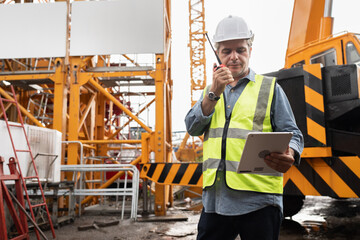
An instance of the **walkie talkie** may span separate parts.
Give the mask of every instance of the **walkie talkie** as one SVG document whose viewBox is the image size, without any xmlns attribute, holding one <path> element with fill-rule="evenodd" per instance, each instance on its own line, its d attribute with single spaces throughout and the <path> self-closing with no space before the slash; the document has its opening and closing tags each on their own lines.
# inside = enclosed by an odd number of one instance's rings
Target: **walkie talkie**
<svg viewBox="0 0 360 240">
<path fill-rule="evenodd" d="M 214 48 L 213 47 L 213 46 L 209 38 L 207 33 L 205 33 L 205 34 L 212 49 L 216 57 L 219 64 L 219 66 L 215 66 L 214 68 L 214 72 L 220 68 L 223 67 L 225 67 L 225 65 L 223 65 L 221 61 Z"/>
</svg>

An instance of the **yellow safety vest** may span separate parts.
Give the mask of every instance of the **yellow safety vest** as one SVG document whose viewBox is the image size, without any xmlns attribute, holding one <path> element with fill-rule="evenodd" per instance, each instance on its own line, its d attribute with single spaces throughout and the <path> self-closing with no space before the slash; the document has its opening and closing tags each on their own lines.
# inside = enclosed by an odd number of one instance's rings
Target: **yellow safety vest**
<svg viewBox="0 0 360 240">
<path fill-rule="evenodd" d="M 236 172 L 244 146 L 246 137 L 249 132 L 273 132 L 270 119 L 270 111 L 273 98 L 275 82 L 275 78 L 256 75 L 255 82 L 249 81 L 232 110 L 231 116 L 227 119 L 225 112 L 225 101 L 222 93 L 215 107 L 214 113 L 212 117 L 209 129 L 205 133 L 203 147 L 203 188 L 211 187 L 214 184 L 218 167 L 221 161 L 225 161 L 225 177 L 227 186 L 231 189 L 266 193 L 283 194 L 283 178 L 282 173 L 274 174 L 247 174 L 243 173 L 239 174 Z M 204 97 L 209 88 L 204 91 Z"/>
</svg>

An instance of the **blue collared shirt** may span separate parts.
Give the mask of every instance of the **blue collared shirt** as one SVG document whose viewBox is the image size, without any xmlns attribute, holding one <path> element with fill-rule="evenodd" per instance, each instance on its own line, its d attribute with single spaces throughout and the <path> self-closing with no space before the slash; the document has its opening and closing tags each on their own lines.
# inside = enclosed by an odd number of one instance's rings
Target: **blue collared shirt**
<svg viewBox="0 0 360 240">
<path fill-rule="evenodd" d="M 279 207 L 282 211 L 283 207 L 282 202 L 282 195 L 233 190 L 227 187 L 224 177 L 224 173 L 221 168 L 217 173 L 217 178 L 213 186 L 203 191 L 203 203 L 205 212 L 211 213 L 215 212 L 222 215 L 240 215 L 255 211 L 264 207 L 271 205 Z M 295 152 L 295 164 L 299 164 L 300 160 L 300 155 L 303 149 L 303 137 L 296 124 L 294 116 L 291 107 L 285 94 L 281 87 L 276 82 L 272 105 L 270 114 L 272 127 L 275 132 L 292 132 L 293 136 L 289 145 Z M 214 111 L 208 116 L 204 116 L 201 108 L 201 104 L 203 99 L 203 93 L 199 100 L 186 115 L 185 122 L 188 133 L 193 136 L 198 136 L 202 135 L 210 123 Z M 226 109 L 226 116 L 230 116 L 233 107 L 249 81 L 255 81 L 255 72 L 251 68 L 249 74 L 244 78 L 239 80 L 234 88 L 228 84 L 224 91 L 224 96 L 227 104 Z"/>
</svg>

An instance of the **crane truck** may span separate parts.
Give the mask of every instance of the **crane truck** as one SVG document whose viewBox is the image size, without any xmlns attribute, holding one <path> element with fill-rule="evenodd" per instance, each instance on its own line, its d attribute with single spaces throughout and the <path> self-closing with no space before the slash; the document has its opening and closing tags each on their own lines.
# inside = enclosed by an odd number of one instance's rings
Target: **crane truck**
<svg viewBox="0 0 360 240">
<path fill-rule="evenodd" d="M 333 1 L 329 0 L 295 0 L 284 69 L 268 74 L 277 77 L 278 82 L 286 93 L 293 110 L 298 125 L 304 136 L 304 149 L 300 166 L 293 166 L 284 176 L 284 216 L 291 216 L 297 213 L 301 208 L 306 195 L 321 196 L 329 196 L 335 198 L 360 198 L 360 69 L 360 35 L 348 32 L 337 34 L 332 33 L 334 19 L 331 16 Z"/>
</svg>

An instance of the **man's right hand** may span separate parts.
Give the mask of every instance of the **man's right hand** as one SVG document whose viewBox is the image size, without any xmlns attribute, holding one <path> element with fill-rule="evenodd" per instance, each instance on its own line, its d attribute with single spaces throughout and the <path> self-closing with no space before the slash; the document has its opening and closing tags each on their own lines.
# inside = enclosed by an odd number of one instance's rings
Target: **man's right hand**
<svg viewBox="0 0 360 240">
<path fill-rule="evenodd" d="M 226 66 L 222 66 L 222 67 L 213 72 L 213 79 L 211 87 L 209 91 L 214 92 L 216 96 L 220 96 L 224 91 L 227 84 L 234 82 L 233 76 L 232 75 L 230 71 Z M 213 111 L 217 102 L 218 101 L 211 101 L 206 95 L 202 102 L 202 109 L 204 116 L 209 116 Z M 216 67 L 216 65 L 213 66 Z"/>
<path fill-rule="evenodd" d="M 231 72 L 230 71 L 226 66 L 222 66 L 222 67 L 213 72 L 213 79 L 210 91 L 215 93 L 218 97 L 219 96 L 224 92 L 226 85 L 231 83 L 234 82 L 234 79 Z M 215 64 L 214 68 L 216 66 Z"/>
</svg>

